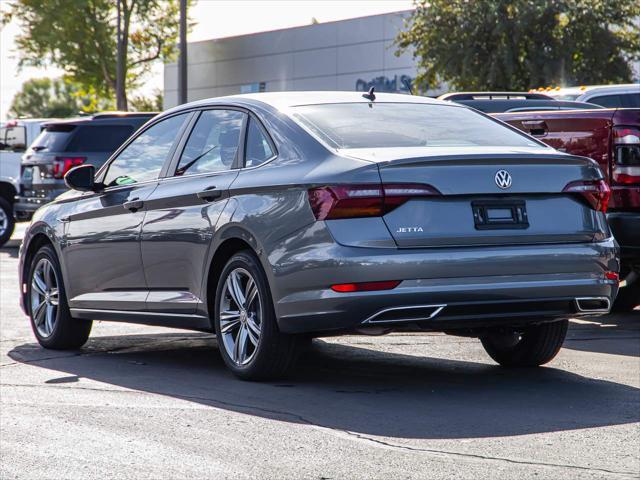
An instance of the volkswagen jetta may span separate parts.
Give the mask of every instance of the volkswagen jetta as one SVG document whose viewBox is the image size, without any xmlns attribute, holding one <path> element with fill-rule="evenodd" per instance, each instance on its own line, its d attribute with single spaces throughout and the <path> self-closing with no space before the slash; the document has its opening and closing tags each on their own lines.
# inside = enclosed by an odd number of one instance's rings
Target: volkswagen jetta
<svg viewBox="0 0 640 480">
<path fill-rule="evenodd" d="M 256 379 L 280 376 L 290 369 L 302 344 L 310 338 L 354 332 L 378 334 L 396 330 L 437 331 L 480 338 L 488 354 L 501 365 L 532 366 L 549 362 L 561 348 L 570 316 L 606 313 L 617 291 L 618 250 L 604 217 L 609 191 L 598 165 L 589 159 L 563 154 L 502 123 L 466 107 L 432 99 L 372 92 L 364 95 L 354 92 L 305 92 L 240 95 L 194 102 L 174 108 L 150 120 L 97 171 L 90 164 L 74 168 L 65 177 L 71 190 L 37 211 L 24 239 L 20 256 L 22 303 L 39 344 L 49 349 L 78 348 L 87 341 L 93 320 L 133 322 L 215 332 L 224 363 L 241 378 Z"/>
</svg>

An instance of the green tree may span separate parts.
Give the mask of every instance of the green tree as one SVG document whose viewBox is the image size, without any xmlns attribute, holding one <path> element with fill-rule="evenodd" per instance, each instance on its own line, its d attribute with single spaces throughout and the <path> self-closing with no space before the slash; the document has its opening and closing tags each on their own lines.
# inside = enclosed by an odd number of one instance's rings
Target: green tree
<svg viewBox="0 0 640 480">
<path fill-rule="evenodd" d="M 110 100 L 102 98 L 95 91 L 90 91 L 66 78 L 35 78 L 27 81 L 23 84 L 21 89 L 13 98 L 9 113 L 12 117 L 28 117 L 63 118 L 113 108 L 113 104 Z"/>
<path fill-rule="evenodd" d="M 8 5 L 3 15 L 3 23 L 15 18 L 19 23 L 23 33 L 16 38 L 16 43 L 21 65 L 40 66 L 49 64 L 64 69 L 67 75 L 86 87 L 94 89 L 102 96 L 111 96 L 116 89 L 117 9 L 120 4 L 125 86 L 130 90 L 140 86 L 153 61 L 170 59 L 175 55 L 178 32 L 179 0 L 18 0 Z M 125 88 L 124 98 L 119 103 L 119 108 L 127 109 L 127 97 Z"/>
<path fill-rule="evenodd" d="M 132 97 L 130 101 L 130 106 L 133 111 L 142 112 L 159 112 L 163 110 L 163 94 L 161 90 L 157 89 L 153 91 L 152 96 L 149 97 L 140 95 Z"/>
<path fill-rule="evenodd" d="M 539 86 L 614 83 L 630 81 L 632 76 L 631 62 L 640 58 L 640 29 L 636 23 L 640 13 L 640 1 L 634 0 L 417 0 L 416 9 L 397 39 L 398 53 L 411 49 L 418 62 L 419 73 L 416 83 L 422 89 L 433 88 L 443 81 L 457 89 L 480 90 L 521 90 Z"/>
</svg>

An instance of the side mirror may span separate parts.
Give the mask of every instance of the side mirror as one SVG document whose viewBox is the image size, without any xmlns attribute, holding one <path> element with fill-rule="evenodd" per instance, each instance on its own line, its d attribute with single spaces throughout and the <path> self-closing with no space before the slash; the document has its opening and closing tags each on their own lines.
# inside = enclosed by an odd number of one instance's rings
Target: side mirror
<svg viewBox="0 0 640 480">
<path fill-rule="evenodd" d="M 75 167 L 68 171 L 64 177 L 65 184 L 71 189 L 79 191 L 96 191 L 97 187 L 94 181 L 95 169 L 94 165 L 87 164 Z"/>
</svg>

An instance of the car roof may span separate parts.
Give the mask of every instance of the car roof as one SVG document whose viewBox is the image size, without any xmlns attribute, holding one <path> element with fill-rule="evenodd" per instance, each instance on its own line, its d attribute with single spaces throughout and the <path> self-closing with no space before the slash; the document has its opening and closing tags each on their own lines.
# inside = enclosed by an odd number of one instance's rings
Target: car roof
<svg viewBox="0 0 640 480">
<path fill-rule="evenodd" d="M 109 124 L 129 124 L 134 123 L 138 124 L 141 120 L 145 121 L 157 115 L 157 112 L 133 112 L 130 114 L 127 112 L 107 112 L 85 117 L 77 117 L 61 120 L 47 121 L 43 126 L 45 128 L 52 125 L 81 125 L 90 123 Z"/>
<path fill-rule="evenodd" d="M 588 93 L 616 93 L 640 91 L 640 84 L 619 84 L 615 85 L 600 85 L 578 86 L 568 87 L 557 89 L 555 89 L 545 93 L 550 96 L 577 95 L 579 96 Z"/>
<path fill-rule="evenodd" d="M 439 100 L 448 100 L 452 101 L 463 100 L 498 100 L 515 99 L 524 100 L 528 99 L 553 100 L 550 96 L 543 93 L 533 92 L 523 92 L 493 91 L 479 92 L 452 92 L 444 94 L 438 97 Z"/>
<path fill-rule="evenodd" d="M 278 110 L 285 110 L 291 107 L 305 105 L 332 104 L 339 103 L 369 103 L 370 101 L 362 96 L 367 92 L 333 91 L 285 91 L 281 92 L 269 92 L 233 95 L 229 96 L 209 98 L 180 105 L 169 110 L 165 114 L 179 111 L 184 109 L 196 107 L 213 106 L 220 104 L 241 105 L 251 105 L 257 102 L 269 105 Z M 405 94 L 374 92 L 375 96 L 374 103 L 413 103 L 443 105 L 453 105 L 449 102 L 445 102 L 424 96 L 416 96 Z"/>
<path fill-rule="evenodd" d="M 57 121 L 59 119 L 51 118 L 19 118 L 17 119 L 9 119 L 0 123 L 0 126 L 22 126 L 37 123 L 37 124 L 45 122 Z"/>
</svg>

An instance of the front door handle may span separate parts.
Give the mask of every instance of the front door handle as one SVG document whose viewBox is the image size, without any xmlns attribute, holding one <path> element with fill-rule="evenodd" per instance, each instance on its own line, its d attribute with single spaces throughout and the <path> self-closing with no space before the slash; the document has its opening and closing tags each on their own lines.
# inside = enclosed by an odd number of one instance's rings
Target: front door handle
<svg viewBox="0 0 640 480">
<path fill-rule="evenodd" d="M 144 202 L 138 198 L 135 198 L 129 201 L 128 201 L 123 204 L 124 208 L 133 212 L 135 212 L 142 208 L 144 206 Z"/>
<path fill-rule="evenodd" d="M 197 197 L 204 200 L 209 201 L 213 200 L 222 196 L 222 191 L 220 190 L 216 190 L 216 186 L 211 186 L 206 188 L 206 189 L 202 191 L 197 193 Z"/>
</svg>

